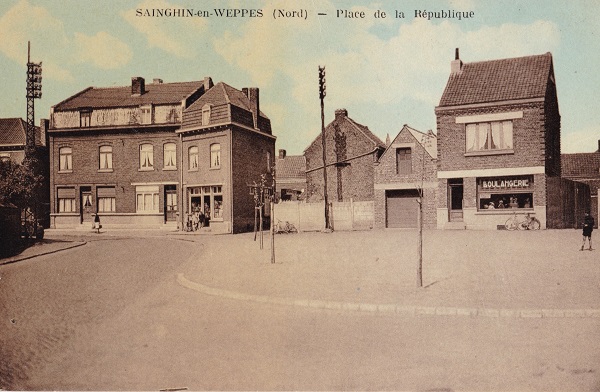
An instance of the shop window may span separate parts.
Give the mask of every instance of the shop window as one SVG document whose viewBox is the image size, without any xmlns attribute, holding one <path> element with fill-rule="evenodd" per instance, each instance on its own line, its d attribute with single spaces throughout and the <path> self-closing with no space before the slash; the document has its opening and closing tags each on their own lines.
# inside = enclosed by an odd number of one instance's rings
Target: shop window
<svg viewBox="0 0 600 392">
<path fill-rule="evenodd" d="M 191 188 L 189 190 L 190 202 L 189 204 L 191 213 L 201 209 L 204 214 L 210 219 L 217 220 L 223 220 L 223 199 L 222 186 L 207 186 Z"/>
<path fill-rule="evenodd" d="M 198 170 L 199 152 L 199 150 L 197 146 L 193 146 L 188 149 L 188 164 L 189 170 Z"/>
<path fill-rule="evenodd" d="M 76 212 L 76 205 L 75 188 L 57 188 L 57 204 L 59 213 L 71 213 Z"/>
<path fill-rule="evenodd" d="M 396 151 L 396 162 L 397 174 L 405 175 L 412 173 L 412 156 L 410 148 L 397 148 Z"/>
<path fill-rule="evenodd" d="M 73 170 L 72 161 L 72 148 L 70 147 L 63 147 L 59 149 L 59 171 L 64 172 L 70 172 Z"/>
<path fill-rule="evenodd" d="M 490 122 L 472 123 L 466 125 L 466 153 L 477 152 L 508 150 L 513 150 L 513 126 L 512 121 L 500 121 Z"/>
<path fill-rule="evenodd" d="M 113 167 L 113 150 L 112 146 L 101 146 L 99 149 L 99 171 L 112 171 Z"/>
<path fill-rule="evenodd" d="M 220 158 L 221 160 L 220 151 L 221 153 L 220 145 L 219 143 L 215 143 L 210 145 L 210 158 L 211 156 L 210 167 L 213 168 L 220 168 Z"/>
<path fill-rule="evenodd" d="M 153 144 L 141 144 L 140 147 L 140 152 L 139 156 L 140 160 L 140 170 L 153 170 Z"/>
<path fill-rule="evenodd" d="M 493 209 L 533 209 L 533 180 L 532 176 L 516 176 L 518 177 L 505 178 L 501 177 L 497 178 L 481 178 L 477 180 L 478 196 L 478 210 L 483 211 Z"/>
<path fill-rule="evenodd" d="M 136 186 L 136 213 L 159 213 L 159 186 Z"/>
<path fill-rule="evenodd" d="M 164 169 L 171 170 L 177 169 L 176 168 L 176 144 L 174 143 L 166 143 L 163 147 L 163 151 Z"/>
</svg>

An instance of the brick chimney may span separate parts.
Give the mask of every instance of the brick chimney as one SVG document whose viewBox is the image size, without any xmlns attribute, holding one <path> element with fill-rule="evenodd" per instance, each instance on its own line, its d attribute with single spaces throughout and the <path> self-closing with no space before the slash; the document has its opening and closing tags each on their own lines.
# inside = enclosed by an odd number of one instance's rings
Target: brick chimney
<svg viewBox="0 0 600 392">
<path fill-rule="evenodd" d="M 258 119 L 260 111 L 259 98 L 259 88 L 243 88 L 242 91 L 248 98 L 250 102 L 250 106 L 253 116 L 254 124 L 254 128 L 258 129 Z"/>
<path fill-rule="evenodd" d="M 48 136 L 49 120 L 47 119 L 40 119 L 40 122 L 39 131 L 36 135 L 36 144 L 43 146 L 48 146 Z"/>
<path fill-rule="evenodd" d="M 139 96 L 144 94 L 145 92 L 145 81 L 143 77 L 132 77 L 131 92 L 133 96 Z"/>
<path fill-rule="evenodd" d="M 205 77 L 203 80 L 204 84 L 203 84 L 205 93 L 207 91 L 214 86 L 212 79 L 209 77 Z"/>
<path fill-rule="evenodd" d="M 455 48 L 455 60 L 451 61 L 451 75 L 459 73 L 462 69 L 463 63 L 460 59 L 459 54 L 459 48 Z"/>
<path fill-rule="evenodd" d="M 338 118 L 348 117 L 348 111 L 345 109 L 339 109 L 335 110 L 335 117 L 336 121 Z"/>
<path fill-rule="evenodd" d="M 600 138 L 598 141 L 598 152 L 600 152 Z"/>
<path fill-rule="evenodd" d="M 279 159 L 284 159 L 286 156 L 286 150 L 284 149 L 279 149 Z"/>
</svg>

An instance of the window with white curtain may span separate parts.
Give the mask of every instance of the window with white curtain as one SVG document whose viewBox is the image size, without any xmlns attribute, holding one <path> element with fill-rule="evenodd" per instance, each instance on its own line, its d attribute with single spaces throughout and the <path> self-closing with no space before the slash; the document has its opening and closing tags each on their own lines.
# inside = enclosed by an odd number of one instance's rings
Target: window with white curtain
<svg viewBox="0 0 600 392">
<path fill-rule="evenodd" d="M 490 151 L 501 150 L 513 150 L 513 125 L 511 120 L 506 121 L 485 122 L 477 123 L 471 123 L 466 125 L 466 152 Z"/>
<path fill-rule="evenodd" d="M 101 146 L 99 149 L 99 170 L 109 171 L 113 169 L 113 163 L 112 146 Z"/>
</svg>

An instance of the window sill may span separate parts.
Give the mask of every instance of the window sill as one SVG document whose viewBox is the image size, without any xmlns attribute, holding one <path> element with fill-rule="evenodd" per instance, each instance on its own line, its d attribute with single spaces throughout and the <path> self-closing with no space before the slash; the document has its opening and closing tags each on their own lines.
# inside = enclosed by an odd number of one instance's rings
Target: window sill
<svg viewBox="0 0 600 392">
<path fill-rule="evenodd" d="M 154 171 L 154 168 L 139 168 L 138 171 L 141 172 L 145 172 Z"/>
<path fill-rule="evenodd" d="M 198 168 L 194 168 L 192 169 L 188 169 L 188 172 L 198 172 L 199 170 Z"/>
<path fill-rule="evenodd" d="M 463 155 L 467 157 L 470 156 L 478 156 L 499 155 L 503 155 L 514 154 L 514 149 L 509 149 L 511 150 L 499 150 L 479 151 L 467 152 Z"/>
<path fill-rule="evenodd" d="M 210 170 L 218 170 L 222 167 L 218 166 L 214 166 L 216 167 L 210 167 Z"/>
<path fill-rule="evenodd" d="M 113 169 L 98 169 L 98 171 L 96 172 L 101 173 L 108 173 L 113 172 Z"/>
<path fill-rule="evenodd" d="M 502 208 L 498 209 L 484 210 L 479 210 L 474 213 L 476 215 L 510 215 L 522 213 L 529 213 L 534 215 L 534 208 Z"/>
<path fill-rule="evenodd" d="M 163 168 L 163 171 L 175 171 L 178 169 L 175 167 L 167 167 Z"/>
<path fill-rule="evenodd" d="M 58 173 L 61 174 L 71 173 L 74 171 L 72 170 L 59 170 Z"/>
</svg>

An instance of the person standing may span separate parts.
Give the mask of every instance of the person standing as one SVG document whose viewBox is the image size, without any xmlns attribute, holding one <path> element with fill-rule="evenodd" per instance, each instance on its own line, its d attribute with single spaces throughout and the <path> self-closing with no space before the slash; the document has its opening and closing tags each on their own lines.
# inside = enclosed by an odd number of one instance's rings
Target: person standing
<svg viewBox="0 0 600 392">
<path fill-rule="evenodd" d="M 594 226 L 594 218 L 589 214 L 591 213 L 587 212 L 586 211 L 583 223 L 583 242 L 580 250 L 583 251 L 585 246 L 586 238 L 587 237 L 589 243 L 589 247 L 588 250 L 593 250 L 592 245 L 592 239 L 591 237 Z"/>
</svg>

